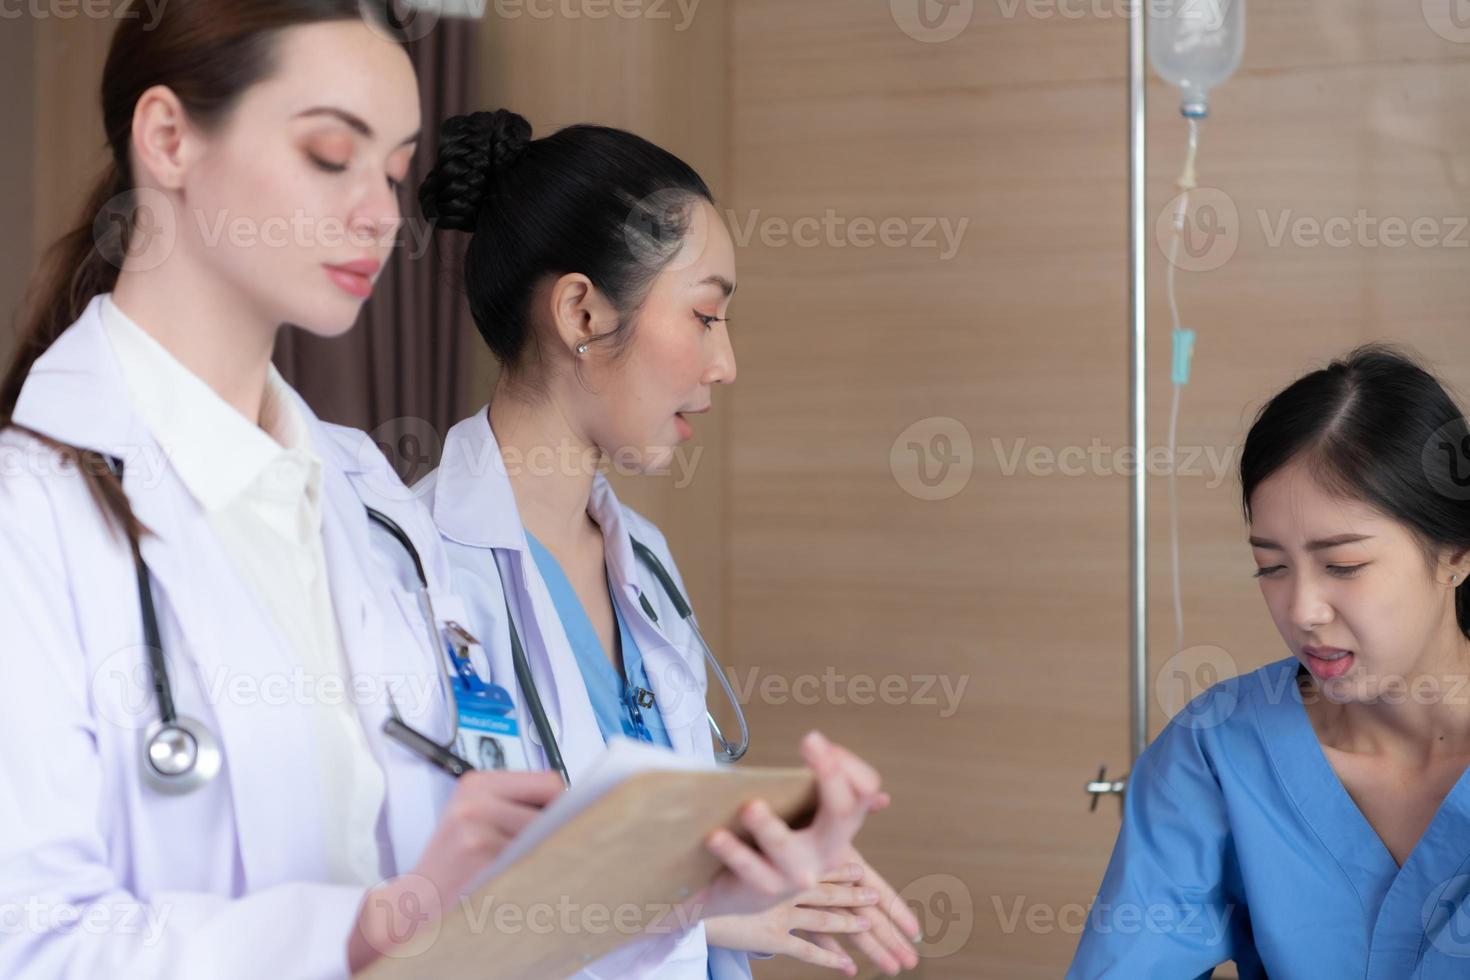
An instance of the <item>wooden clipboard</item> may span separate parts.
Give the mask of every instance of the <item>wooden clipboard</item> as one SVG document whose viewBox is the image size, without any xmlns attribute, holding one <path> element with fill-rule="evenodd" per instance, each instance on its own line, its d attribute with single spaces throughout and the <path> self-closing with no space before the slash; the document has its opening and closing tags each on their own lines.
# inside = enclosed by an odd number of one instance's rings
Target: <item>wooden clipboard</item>
<svg viewBox="0 0 1470 980">
<path fill-rule="evenodd" d="M 703 845 L 708 834 L 722 825 L 748 841 L 750 836 L 737 828 L 738 809 L 755 798 L 765 799 L 793 828 L 808 824 L 816 808 L 816 786 L 811 771 L 797 768 L 742 768 L 717 771 L 643 771 L 619 782 L 467 898 L 445 909 L 436 926 L 427 926 L 411 947 L 381 959 L 361 975 L 366 980 L 558 980 L 572 975 L 626 943 L 638 940 L 650 921 L 707 885 L 722 865 Z"/>
</svg>

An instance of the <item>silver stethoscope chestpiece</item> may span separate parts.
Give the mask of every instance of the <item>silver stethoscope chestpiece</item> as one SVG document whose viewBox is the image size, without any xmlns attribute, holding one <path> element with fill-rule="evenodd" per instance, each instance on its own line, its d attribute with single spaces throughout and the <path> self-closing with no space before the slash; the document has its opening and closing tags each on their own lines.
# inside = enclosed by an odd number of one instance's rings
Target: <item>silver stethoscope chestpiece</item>
<svg viewBox="0 0 1470 980">
<path fill-rule="evenodd" d="M 185 716 L 178 716 L 171 724 L 158 720 L 150 724 L 143 734 L 143 775 L 146 782 L 157 791 L 167 794 L 181 794 L 189 792 L 207 783 L 220 771 L 222 756 L 217 740 L 203 724 Z"/>
</svg>

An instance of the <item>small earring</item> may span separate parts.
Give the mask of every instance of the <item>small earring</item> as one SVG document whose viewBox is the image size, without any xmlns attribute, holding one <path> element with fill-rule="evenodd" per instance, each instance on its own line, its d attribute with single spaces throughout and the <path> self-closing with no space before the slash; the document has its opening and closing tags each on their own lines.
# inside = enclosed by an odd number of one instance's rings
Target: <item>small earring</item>
<svg viewBox="0 0 1470 980">
<path fill-rule="evenodd" d="M 588 350 L 588 341 L 583 341 L 577 345 L 576 349 L 577 355 L 585 355 Z"/>
</svg>

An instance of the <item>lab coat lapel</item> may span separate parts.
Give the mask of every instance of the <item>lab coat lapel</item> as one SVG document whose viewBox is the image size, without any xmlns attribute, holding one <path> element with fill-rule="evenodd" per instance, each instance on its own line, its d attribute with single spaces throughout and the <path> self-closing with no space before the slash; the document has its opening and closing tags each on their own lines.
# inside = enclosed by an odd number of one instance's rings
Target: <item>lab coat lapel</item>
<svg viewBox="0 0 1470 980">
<path fill-rule="evenodd" d="M 447 731 L 450 707 L 444 704 L 438 680 L 438 651 L 428 649 L 428 635 L 405 624 L 386 589 L 375 590 L 363 571 L 376 565 L 364 499 L 375 499 L 358 462 L 340 449 L 302 401 L 314 443 L 323 461 L 323 545 L 329 585 L 350 677 L 359 679 L 355 687 L 372 693 L 358 699 L 359 716 L 371 748 L 384 774 L 387 824 L 398 872 L 407 871 L 421 854 L 437 821 L 437 814 L 453 788 L 452 779 L 385 736 L 383 726 L 389 717 L 389 691 L 405 723 L 433 737 Z"/>
<path fill-rule="evenodd" d="M 432 509 L 436 526 L 445 537 L 463 546 L 484 550 L 486 563 L 495 565 L 503 595 L 508 599 L 535 683 L 571 780 L 575 783 L 604 745 L 579 669 L 546 586 L 532 558 L 508 474 L 485 407 L 450 429 L 435 480 Z M 508 626 L 501 624 L 502 610 L 490 610 L 499 635 L 480 638 L 488 646 L 493 678 L 506 687 L 515 684 Z M 530 745 L 540 744 L 526 706 L 525 691 L 515 691 L 521 725 Z"/>
<path fill-rule="evenodd" d="M 318 825 L 316 791 L 309 778 L 310 767 L 290 763 L 314 751 L 308 715 L 288 698 L 271 697 L 273 686 L 291 690 L 291 666 L 283 640 L 208 528 L 207 519 L 169 465 L 158 444 L 128 407 L 129 403 L 117 364 L 102 329 L 99 295 L 32 368 L 14 413 L 15 422 L 64 443 L 124 460 L 124 490 L 137 517 L 150 531 L 139 548 L 148 565 L 178 712 L 196 717 L 213 730 L 225 750 L 221 778 L 228 780 L 237 823 L 239 854 L 250 889 L 288 881 L 327 877 L 318 841 L 302 842 L 299 827 Z M 231 753 L 230 746 L 250 746 L 249 754 Z"/>
<path fill-rule="evenodd" d="M 650 572 L 651 592 L 645 597 L 650 605 L 659 611 L 657 623 L 643 609 L 644 590 L 636 571 L 640 566 L 632 548 L 630 532 L 621 507 L 607 480 L 600 474 L 595 477 L 588 508 L 603 531 L 606 562 L 615 600 L 642 654 L 644 666 L 672 746 L 682 756 L 704 759 L 713 759 L 712 744 L 706 735 L 704 689 L 695 668 L 703 668 L 702 660 L 692 662 L 690 657 L 703 655 L 685 624 L 679 619 L 671 603 L 661 601 L 664 592 Z M 683 649 L 672 640 L 675 635 L 688 643 L 689 649 Z"/>
<path fill-rule="evenodd" d="M 503 574 L 508 572 L 512 581 L 511 600 L 532 674 L 549 716 L 558 745 L 571 782 L 576 785 L 605 745 L 580 669 L 544 580 L 527 550 L 510 549 L 498 562 Z M 534 736 L 535 728 L 532 724 L 527 730 Z"/>
<path fill-rule="evenodd" d="M 649 620 L 638 599 L 630 600 L 621 587 L 618 597 L 625 619 L 642 653 L 646 672 L 672 745 L 678 754 L 698 759 L 713 760 L 713 746 L 706 734 L 705 707 L 705 691 L 691 667 L 688 657 L 661 628 L 664 617 L 676 617 L 672 606 L 665 606 L 658 625 Z"/>
</svg>

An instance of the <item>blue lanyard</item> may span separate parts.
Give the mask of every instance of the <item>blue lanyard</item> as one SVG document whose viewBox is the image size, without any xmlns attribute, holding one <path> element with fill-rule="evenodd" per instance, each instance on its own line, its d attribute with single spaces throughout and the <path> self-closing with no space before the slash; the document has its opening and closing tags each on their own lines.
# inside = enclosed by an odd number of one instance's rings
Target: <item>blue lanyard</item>
<svg viewBox="0 0 1470 980">
<path fill-rule="evenodd" d="M 642 708 L 652 708 L 655 702 L 653 693 L 643 688 L 634 686 L 625 676 L 623 680 L 623 701 L 637 737 L 641 741 L 653 743 L 655 740 L 643 717 Z"/>
</svg>

